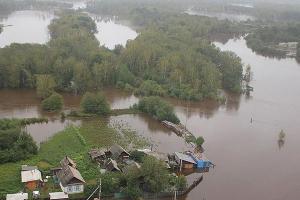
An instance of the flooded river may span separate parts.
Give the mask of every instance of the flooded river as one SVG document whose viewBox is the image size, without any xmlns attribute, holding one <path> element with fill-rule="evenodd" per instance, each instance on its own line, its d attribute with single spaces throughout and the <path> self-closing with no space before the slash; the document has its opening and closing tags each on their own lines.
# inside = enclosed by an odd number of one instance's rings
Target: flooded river
<svg viewBox="0 0 300 200">
<path fill-rule="evenodd" d="M 300 119 L 299 115 L 300 111 L 300 91 L 298 87 L 300 83 L 300 65 L 293 59 L 286 59 L 278 60 L 257 55 L 248 48 L 243 38 L 229 40 L 226 44 L 215 43 L 219 48 L 236 52 L 245 64 L 250 64 L 254 75 L 251 85 L 255 88 L 250 97 L 229 94 L 227 104 L 219 106 L 211 102 L 191 103 L 174 100 L 169 100 L 173 104 L 182 123 L 197 136 L 203 135 L 206 141 L 205 146 L 207 156 L 216 166 L 210 173 L 205 174 L 203 182 L 186 197 L 186 199 L 197 200 L 201 199 L 212 200 L 226 199 L 224 200 L 251 200 L 255 199 L 276 200 L 291 200 L 298 199 L 300 195 L 300 162 L 298 153 L 300 149 L 299 143 L 300 139 L 299 129 Z M 45 116 L 50 118 L 50 122 L 46 124 L 29 126 L 28 130 L 37 142 L 45 141 L 49 137 L 65 127 L 69 123 L 79 124 L 82 122 L 69 120 L 61 122 L 58 115 L 50 115 L 41 111 L 40 102 L 36 97 L 34 90 L 0 90 L 0 118 L 9 117 L 32 117 Z M 165 128 L 161 124 L 145 115 L 123 115 L 110 118 L 111 122 L 118 121 L 126 123 L 143 135 L 149 138 L 156 144 L 154 148 L 159 151 L 166 152 L 179 151 L 185 148 L 183 140 Z M 111 88 L 103 91 L 113 108 L 127 108 L 137 102 L 138 98 L 130 94 Z M 79 106 L 80 98 L 69 94 L 64 94 L 65 104 L 65 111 Z M 287 134 L 284 142 L 278 143 L 278 136 L 281 129 Z M 1 42 L 6 29 L 0 34 L 0 46 L 10 44 Z M 106 43 L 108 48 L 118 42 Z M 52 16 L 48 18 L 39 17 L 43 20 L 50 20 Z M 16 42 L 16 40 L 7 39 L 7 41 Z M 28 40 L 24 42 L 38 42 Z"/>
<path fill-rule="evenodd" d="M 205 199 L 244 199 L 248 200 L 259 199 L 276 199 L 294 200 L 300 196 L 300 176 L 299 172 L 300 164 L 298 157 L 300 136 L 299 132 L 300 92 L 297 88 L 300 84 L 300 65 L 293 59 L 276 60 L 257 55 L 247 48 L 243 39 L 229 40 L 226 44 L 214 43 L 223 50 L 232 50 L 240 56 L 245 64 L 251 64 L 254 75 L 252 84 L 254 91 L 250 97 L 235 95 L 229 95 L 227 105 L 219 106 L 211 102 L 191 103 L 174 100 L 170 100 L 182 122 L 197 136 L 203 135 L 205 139 L 206 154 L 217 166 L 204 176 L 204 181 L 185 198 L 194 200 Z M 170 152 L 184 149 L 185 145 L 182 139 L 163 127 L 156 121 L 144 115 L 124 115 L 110 118 L 112 122 L 118 121 L 127 124 L 150 139 L 156 144 L 154 148 L 163 152 Z M 0 117 L 25 117 L 48 116 L 39 109 L 39 102 L 33 90 L 0 90 Z M 43 141 L 49 136 L 60 130 L 68 123 L 81 123 L 77 121 L 60 122 L 57 116 L 49 116 L 52 120 L 45 128 L 38 125 L 28 128 L 37 141 Z M 113 89 L 106 89 L 104 92 L 113 108 L 125 108 L 139 101 L 136 97 L 130 94 Z M 79 106 L 80 98 L 70 95 L 64 95 L 66 110 Z M 286 140 L 278 145 L 278 135 L 282 128 L 286 134 Z"/>
</svg>

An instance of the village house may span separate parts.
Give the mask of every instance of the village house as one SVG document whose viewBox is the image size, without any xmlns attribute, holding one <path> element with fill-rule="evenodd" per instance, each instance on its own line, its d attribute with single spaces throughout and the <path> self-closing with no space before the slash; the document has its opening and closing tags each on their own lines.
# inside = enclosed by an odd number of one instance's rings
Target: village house
<svg viewBox="0 0 300 200">
<path fill-rule="evenodd" d="M 132 160 L 128 160 L 127 162 L 126 160 L 126 165 L 122 168 L 122 172 L 125 174 L 127 174 L 131 171 L 140 171 L 141 167 L 140 164 Z"/>
<path fill-rule="evenodd" d="M 7 194 L 6 196 L 6 200 L 28 200 L 28 193 L 18 193 L 14 194 Z"/>
<path fill-rule="evenodd" d="M 107 155 L 115 160 L 121 160 L 128 159 L 130 155 L 124 148 L 117 144 L 115 144 L 112 146 L 111 147 L 107 153 Z"/>
<path fill-rule="evenodd" d="M 190 169 L 195 168 L 196 164 L 197 164 L 195 160 L 189 155 L 178 152 L 176 152 L 174 153 L 176 162 L 179 164 L 180 169 Z"/>
<path fill-rule="evenodd" d="M 84 187 L 85 181 L 78 170 L 76 168 L 76 164 L 73 160 L 68 157 L 66 157 L 60 162 L 61 166 L 61 170 L 59 170 L 56 174 L 57 177 L 62 190 L 66 193 L 69 194 L 81 193 L 84 191 Z"/>
<path fill-rule="evenodd" d="M 21 171 L 21 182 L 24 183 L 25 183 L 26 188 L 30 189 L 28 190 L 33 190 L 39 187 L 42 182 L 42 177 L 41 173 L 36 166 L 31 166 L 23 165 Z"/>
<path fill-rule="evenodd" d="M 50 200 L 67 200 L 69 198 L 67 193 L 61 192 L 52 192 L 54 193 L 49 193 L 49 196 Z"/>
<path fill-rule="evenodd" d="M 109 158 L 105 166 L 106 170 L 109 171 L 113 172 L 116 171 L 121 171 L 118 166 L 117 162 L 114 160 L 110 158 Z"/>
</svg>

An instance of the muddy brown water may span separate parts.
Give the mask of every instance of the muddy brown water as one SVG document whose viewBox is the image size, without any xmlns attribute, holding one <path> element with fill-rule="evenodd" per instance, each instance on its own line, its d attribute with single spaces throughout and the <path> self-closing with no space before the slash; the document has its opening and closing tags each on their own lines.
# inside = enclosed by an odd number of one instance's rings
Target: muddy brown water
<svg viewBox="0 0 300 200">
<path fill-rule="evenodd" d="M 204 135 L 205 141 L 206 156 L 217 166 L 204 176 L 204 181 L 183 199 L 200 200 L 241 200 L 263 199 L 268 200 L 292 200 L 300 198 L 300 159 L 299 155 L 300 147 L 300 136 L 299 131 L 300 115 L 300 65 L 293 59 L 286 59 L 278 60 L 257 55 L 247 48 L 243 38 L 229 40 L 226 44 L 214 43 L 223 50 L 230 50 L 237 53 L 245 64 L 250 64 L 254 75 L 251 85 L 255 88 L 250 97 L 242 95 L 233 95 L 227 94 L 228 98 L 226 105 L 220 106 L 212 102 L 192 103 L 175 100 L 169 100 L 173 105 L 182 123 L 197 136 Z M 51 119 L 48 125 L 35 125 L 27 128 L 38 142 L 43 141 L 63 128 L 69 123 L 80 124 L 80 121 L 71 121 L 61 122 L 58 115 L 50 115 L 41 111 L 39 105 L 40 103 L 33 90 L 0 90 L 0 118 L 7 117 L 29 117 L 46 116 Z M 183 140 L 164 127 L 158 122 L 145 115 L 124 115 L 111 117 L 109 121 L 125 123 L 153 141 L 155 150 L 169 153 L 186 149 L 186 145 Z M 138 101 L 137 97 L 119 90 L 108 88 L 103 91 L 113 108 L 126 108 Z M 79 106 L 80 98 L 69 94 L 64 94 L 65 104 L 65 111 Z M 282 128 L 286 134 L 284 142 L 278 142 L 279 133 Z M 189 180 L 196 178 L 199 174 L 189 175 Z"/>
</svg>

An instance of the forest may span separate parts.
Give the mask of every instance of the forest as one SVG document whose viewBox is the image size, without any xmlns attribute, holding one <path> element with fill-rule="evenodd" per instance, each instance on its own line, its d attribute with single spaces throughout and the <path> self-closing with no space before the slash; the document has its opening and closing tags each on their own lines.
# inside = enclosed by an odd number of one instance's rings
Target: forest
<svg viewBox="0 0 300 200">
<path fill-rule="evenodd" d="M 222 52 L 211 44 L 207 37 L 214 33 L 233 33 L 239 31 L 238 26 L 228 21 L 219 21 L 215 19 L 177 14 L 162 13 L 148 8 L 140 9 L 136 14 L 145 17 L 139 23 L 144 27 L 136 39 L 129 42 L 125 48 L 118 46 L 112 51 L 100 46 L 94 35 L 97 31 L 95 23 L 87 14 L 71 11 L 66 11 L 62 14 L 49 25 L 51 39 L 46 45 L 30 44 L 13 44 L 0 50 L 0 88 L 36 88 L 37 77 L 47 74 L 55 80 L 55 90 L 72 92 L 79 94 L 91 89 L 98 89 L 105 86 L 115 86 L 131 88 L 138 91 L 140 87 L 144 87 L 146 83 L 152 88 L 151 84 L 159 86 L 165 95 L 190 100 L 201 100 L 205 98 L 218 99 L 219 95 L 219 89 L 226 89 L 237 93 L 241 90 L 242 66 L 241 59 L 231 52 Z"/>
<path fill-rule="evenodd" d="M 300 41 L 300 24 L 298 23 L 284 23 L 282 24 L 273 24 L 273 25 L 260 28 L 247 35 L 246 39 L 247 43 L 248 46 L 255 51 L 264 55 L 274 56 L 279 57 L 285 57 L 285 52 L 279 49 L 278 46 L 279 43 L 296 42 Z M 299 49 L 298 47 L 298 51 L 297 55 L 299 55 Z"/>
</svg>

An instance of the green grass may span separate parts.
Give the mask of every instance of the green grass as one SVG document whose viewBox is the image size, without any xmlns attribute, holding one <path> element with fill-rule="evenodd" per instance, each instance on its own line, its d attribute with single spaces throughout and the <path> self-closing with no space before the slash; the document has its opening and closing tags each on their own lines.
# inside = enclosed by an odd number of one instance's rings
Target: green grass
<svg viewBox="0 0 300 200">
<path fill-rule="evenodd" d="M 37 165 L 44 175 L 48 175 L 51 168 L 59 166 L 59 162 L 63 157 L 67 155 L 73 159 L 77 164 L 80 172 L 88 184 L 94 184 L 98 176 L 98 169 L 96 164 L 91 161 L 87 153 L 92 147 L 108 147 L 114 143 L 118 143 L 126 147 L 130 146 L 138 148 L 148 145 L 148 141 L 146 139 L 139 136 L 133 131 L 121 125 L 117 125 L 109 126 L 106 118 L 95 118 L 92 120 L 83 120 L 81 127 L 77 127 L 71 126 L 60 132 L 55 135 L 46 142 L 41 144 L 38 155 L 35 156 L 28 160 L 22 161 L 15 163 L 9 163 L 0 165 L 0 200 L 8 193 L 15 193 L 21 191 L 23 187 L 20 176 L 21 164 L 33 165 Z M 49 192 L 58 190 L 49 182 L 46 187 L 40 194 L 46 195 Z"/>
</svg>

